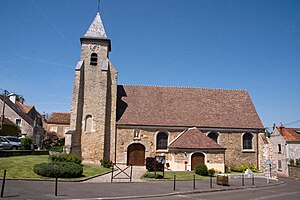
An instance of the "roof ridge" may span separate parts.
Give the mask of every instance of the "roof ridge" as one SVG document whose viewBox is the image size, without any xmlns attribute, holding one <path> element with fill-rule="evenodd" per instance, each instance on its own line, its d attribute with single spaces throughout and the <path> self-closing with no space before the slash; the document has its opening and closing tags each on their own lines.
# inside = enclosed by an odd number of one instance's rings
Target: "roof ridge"
<svg viewBox="0 0 300 200">
<path fill-rule="evenodd" d="M 60 113 L 65 114 L 69 114 L 71 112 L 51 112 L 54 113 Z"/>
<path fill-rule="evenodd" d="M 142 87 L 149 87 L 166 88 L 171 88 L 188 89 L 198 89 L 209 90 L 213 90 L 230 91 L 242 91 L 249 92 L 245 89 L 234 89 L 218 88 L 210 88 L 200 87 L 184 86 L 168 86 L 152 85 L 139 85 L 127 84 L 129 85 L 124 84 L 119 86 L 123 86 Z"/>
</svg>

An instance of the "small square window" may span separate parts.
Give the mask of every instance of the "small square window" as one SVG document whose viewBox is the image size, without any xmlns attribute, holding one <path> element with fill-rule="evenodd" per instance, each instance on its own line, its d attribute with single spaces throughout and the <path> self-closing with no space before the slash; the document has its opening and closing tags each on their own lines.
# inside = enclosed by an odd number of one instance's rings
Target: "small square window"
<svg viewBox="0 0 300 200">
<path fill-rule="evenodd" d="M 16 125 L 19 126 L 21 126 L 21 119 L 16 119 L 15 122 L 16 120 Z"/>
</svg>

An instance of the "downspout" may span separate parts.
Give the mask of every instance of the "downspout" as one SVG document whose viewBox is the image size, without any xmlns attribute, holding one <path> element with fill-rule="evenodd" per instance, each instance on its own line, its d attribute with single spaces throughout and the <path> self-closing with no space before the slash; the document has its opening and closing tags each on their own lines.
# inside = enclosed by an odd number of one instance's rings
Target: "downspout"
<svg viewBox="0 0 300 200">
<path fill-rule="evenodd" d="M 117 155 L 117 123 L 115 126 L 115 145 L 114 158 L 114 163 L 116 163 Z"/>
<path fill-rule="evenodd" d="M 257 163 L 256 161 L 257 165 L 258 166 L 256 166 L 258 170 L 260 170 L 259 167 L 259 143 L 258 139 L 259 140 L 258 136 L 259 132 L 257 130 L 257 139 L 256 138 L 257 144 Z"/>
</svg>

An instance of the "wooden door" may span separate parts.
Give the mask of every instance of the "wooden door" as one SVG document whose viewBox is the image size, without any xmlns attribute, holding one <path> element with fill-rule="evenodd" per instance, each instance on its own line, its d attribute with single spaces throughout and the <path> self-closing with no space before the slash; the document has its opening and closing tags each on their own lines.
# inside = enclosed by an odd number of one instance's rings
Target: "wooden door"
<svg viewBox="0 0 300 200">
<path fill-rule="evenodd" d="M 131 164 L 137 166 L 144 166 L 145 164 L 145 149 L 144 145 L 140 144 L 132 144 L 128 146 L 127 153 L 127 164 L 129 165 Z"/>
<path fill-rule="evenodd" d="M 194 153 L 192 156 L 192 171 L 195 171 L 196 166 L 200 164 L 205 164 L 205 158 L 204 154 L 200 153 Z"/>
</svg>

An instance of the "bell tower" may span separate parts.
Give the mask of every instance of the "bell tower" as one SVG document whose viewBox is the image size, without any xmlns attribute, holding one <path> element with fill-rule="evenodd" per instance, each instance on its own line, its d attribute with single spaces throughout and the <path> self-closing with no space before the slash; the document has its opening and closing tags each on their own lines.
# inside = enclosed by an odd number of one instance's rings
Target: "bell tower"
<svg viewBox="0 0 300 200">
<path fill-rule="evenodd" d="M 112 159 L 114 150 L 114 143 L 116 120 L 116 104 L 117 82 L 117 73 L 113 65 L 109 60 L 109 53 L 111 50 L 111 41 L 107 37 L 99 11 L 84 36 L 80 38 L 81 44 L 81 55 L 79 60 L 75 69 L 74 85 L 72 97 L 70 127 L 66 139 L 66 149 L 69 149 L 71 153 L 79 155 L 86 161 L 98 161 L 103 158 Z"/>
</svg>

